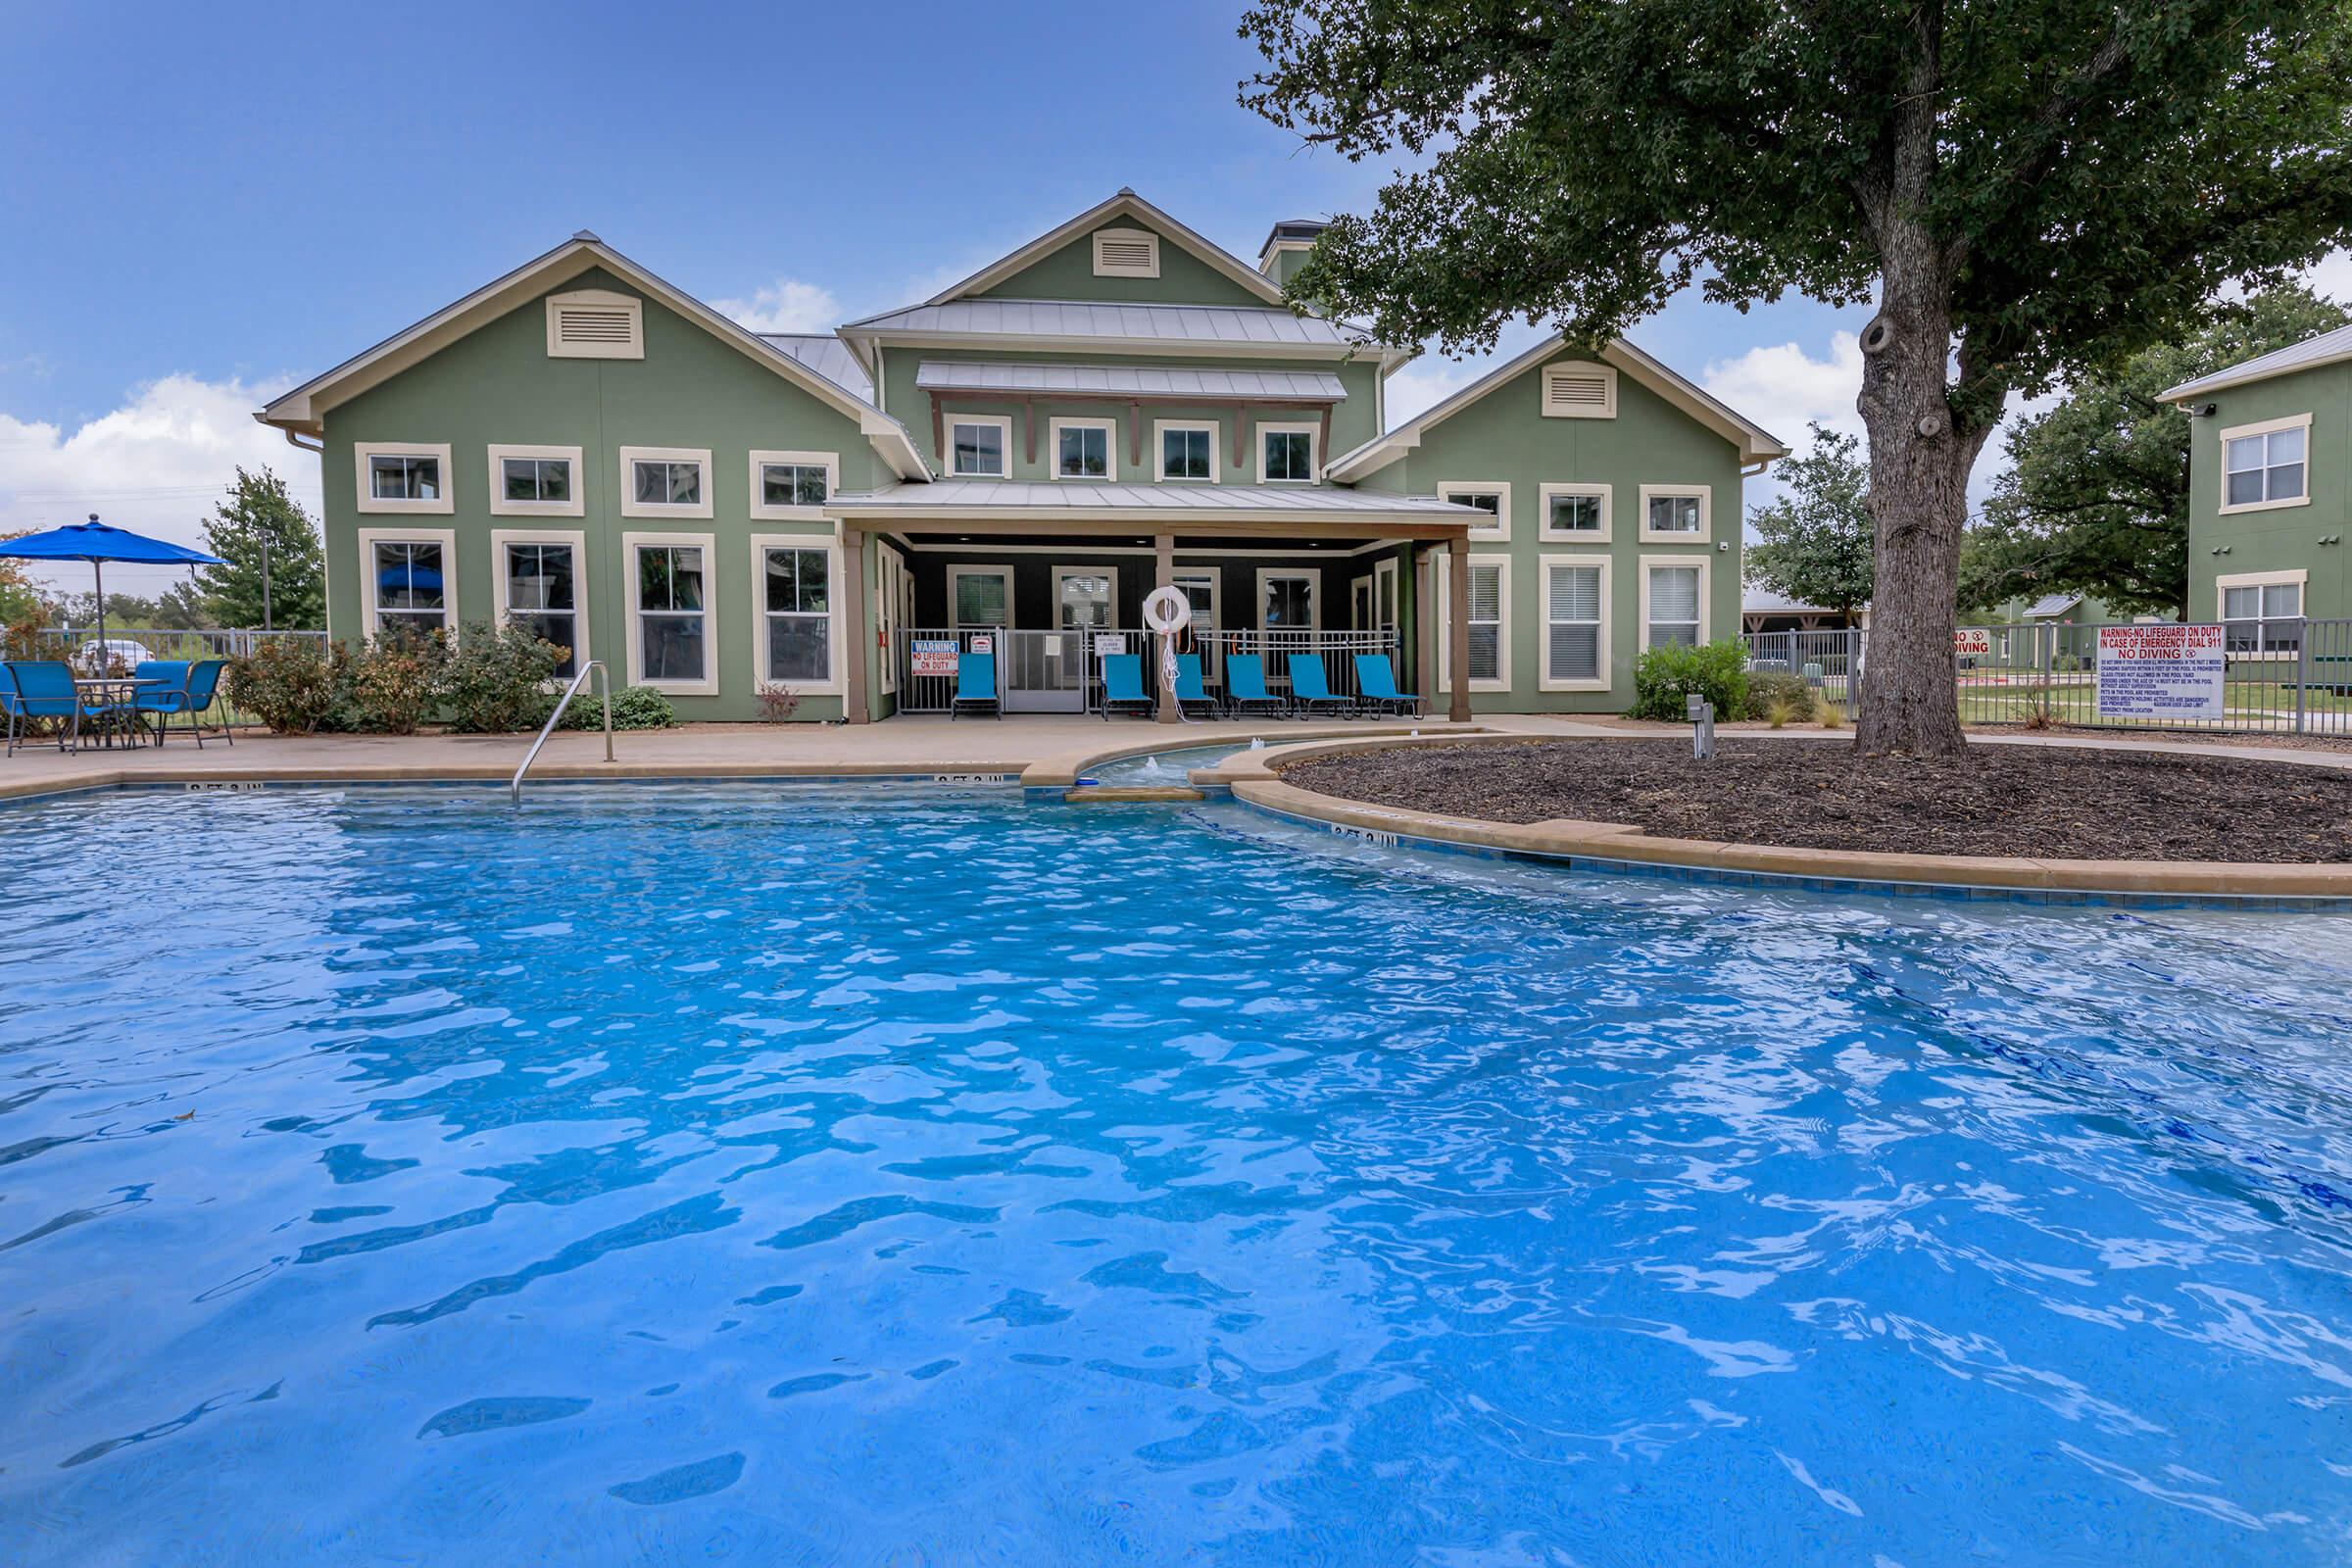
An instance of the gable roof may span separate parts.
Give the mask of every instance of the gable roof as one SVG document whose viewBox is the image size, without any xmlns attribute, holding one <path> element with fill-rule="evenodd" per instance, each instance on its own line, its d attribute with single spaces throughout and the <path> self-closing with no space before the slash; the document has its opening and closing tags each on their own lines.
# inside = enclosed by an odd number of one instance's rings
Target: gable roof
<svg viewBox="0 0 2352 1568">
<path fill-rule="evenodd" d="M 2296 344 L 2281 348 L 2175 386 L 2159 395 L 2160 402 L 2179 403 L 2207 393 L 2272 378 L 2307 368 L 2352 360 L 2352 323 Z"/>
<path fill-rule="evenodd" d="M 1143 222 L 1255 296 L 1278 308 L 1285 304 L 1281 290 L 1257 270 L 1134 193 L 1124 186 L 1117 193 L 923 302 L 935 307 L 993 287 L 1105 223 L 1123 218 Z"/>
<path fill-rule="evenodd" d="M 831 335 L 805 333 L 759 333 L 762 340 L 801 363 L 812 372 L 825 378 L 867 405 L 873 405 L 872 382 L 862 365 L 839 338 Z"/>
<path fill-rule="evenodd" d="M 1775 436 L 1621 337 L 1604 348 L 1599 358 L 1735 445 L 1743 463 L 1767 464 L 1790 450 Z M 1327 477 L 1349 484 L 1389 465 L 1420 445 L 1426 431 L 1559 354 L 1568 346 L 1564 334 L 1556 334 L 1407 421 L 1339 457 L 1326 466 Z"/>
<path fill-rule="evenodd" d="M 327 371 L 284 393 L 255 415 L 258 421 L 293 432 L 321 434 L 326 411 L 406 369 L 577 274 L 599 267 L 856 421 L 892 471 L 903 478 L 928 478 L 927 467 L 905 425 L 789 351 L 749 330 L 663 280 L 583 230 L 568 240 Z"/>
<path fill-rule="evenodd" d="M 1130 345 L 1150 351 L 1221 353 L 1235 349 L 1319 359 L 1351 358 L 1358 346 L 1336 322 L 1276 308 L 1008 299 L 992 297 L 920 305 L 854 321 L 840 328 L 841 338 L 852 343 L 885 336 L 903 339 L 997 339 L 1012 345 L 1068 339 L 1052 345 L 1065 350 Z"/>
</svg>

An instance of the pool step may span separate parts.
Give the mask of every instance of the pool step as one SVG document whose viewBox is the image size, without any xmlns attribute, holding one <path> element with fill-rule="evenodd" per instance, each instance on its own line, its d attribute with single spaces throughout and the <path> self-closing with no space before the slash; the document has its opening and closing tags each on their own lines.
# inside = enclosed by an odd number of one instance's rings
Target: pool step
<svg viewBox="0 0 2352 1568">
<path fill-rule="evenodd" d="M 1067 790 L 1061 799 L 1069 804 L 1198 803 L 1207 798 L 1201 790 L 1188 786 L 1170 786 L 1084 785 Z"/>
</svg>

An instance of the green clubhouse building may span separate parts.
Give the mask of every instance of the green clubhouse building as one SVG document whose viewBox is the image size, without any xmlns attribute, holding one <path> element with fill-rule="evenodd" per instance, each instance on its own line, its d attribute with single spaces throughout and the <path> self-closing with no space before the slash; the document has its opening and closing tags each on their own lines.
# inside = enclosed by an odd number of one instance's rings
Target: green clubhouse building
<svg viewBox="0 0 2352 1568">
<path fill-rule="evenodd" d="M 2226 622 L 2235 652 L 2283 652 L 2301 645 L 2300 619 L 2352 618 L 2352 568 L 2346 565 L 2345 532 L 2352 515 L 2352 325 L 2173 387 L 2162 400 L 2184 407 L 2191 417 L 2187 620 Z"/>
<path fill-rule="evenodd" d="M 1212 695 L 1232 655 L 1258 653 L 1279 693 L 1291 652 L 1321 654 L 1337 690 L 1351 682 L 1351 654 L 1384 653 L 1432 712 L 1622 710 L 1643 647 L 1739 634 L 1742 480 L 1788 450 L 1770 434 L 1625 341 L 1589 356 L 1552 339 L 1414 417 L 1390 425 L 1385 381 L 1415 353 L 1289 306 L 1281 293 L 1321 225 L 1276 223 L 1254 269 L 1126 190 L 930 299 L 815 335 L 752 332 L 583 233 L 274 401 L 256 416 L 321 456 L 331 634 L 345 642 L 501 620 L 525 624 L 631 683 L 665 691 L 687 719 L 753 719 L 778 686 L 798 696 L 795 717 L 858 721 L 946 709 L 957 652 L 993 651 L 1006 711 L 1082 711 L 1099 702 L 1104 655 L 1145 649 L 1142 601 L 1163 585 L 1183 594 Z"/>
</svg>

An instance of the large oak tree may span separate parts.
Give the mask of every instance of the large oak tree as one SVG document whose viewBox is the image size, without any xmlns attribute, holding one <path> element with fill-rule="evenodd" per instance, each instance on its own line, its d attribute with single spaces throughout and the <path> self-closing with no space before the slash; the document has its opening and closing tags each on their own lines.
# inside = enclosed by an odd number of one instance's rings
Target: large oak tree
<svg viewBox="0 0 2352 1568">
<path fill-rule="evenodd" d="M 1962 748 L 1950 655 L 1968 477 L 2011 392 L 2042 390 L 2178 332 L 2230 280 L 2263 286 L 2315 260 L 2352 229 L 2352 5 L 2334 0 L 1260 0 L 1241 24 L 1268 63 L 1241 91 L 1255 112 L 1351 158 L 1402 158 L 1370 213 L 1340 216 L 1293 283 L 1295 296 L 1365 320 L 1384 340 L 1489 348 L 1503 320 L 1523 313 L 1597 344 L 1697 281 L 1706 298 L 1740 306 L 1794 290 L 1836 305 L 1873 304 L 1857 404 L 1869 433 L 1876 548 L 1873 648 L 1857 743 L 1866 750 L 1949 754 Z"/>
</svg>

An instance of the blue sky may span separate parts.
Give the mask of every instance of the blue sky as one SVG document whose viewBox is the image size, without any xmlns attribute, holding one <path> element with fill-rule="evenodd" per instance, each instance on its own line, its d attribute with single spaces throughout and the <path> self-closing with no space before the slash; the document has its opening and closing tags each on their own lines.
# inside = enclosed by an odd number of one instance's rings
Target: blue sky
<svg viewBox="0 0 2352 1568">
<path fill-rule="evenodd" d="M 1126 185 L 1250 260 L 1274 219 L 1322 216 L 1367 203 L 1386 171 L 1310 150 L 1236 106 L 1236 85 L 1256 60 L 1235 33 L 1240 1 L 1156 0 L 1150 6 L 1025 4 L 976 27 L 968 5 L 401 6 L 305 11 L 175 5 L 18 7 L 0 43 L 0 209 L 14 218 L 0 257 L 0 528 L 73 520 L 83 513 L 189 540 L 236 463 L 270 462 L 315 498 L 316 463 L 244 417 L 265 396 L 344 359 L 585 226 L 698 297 L 773 324 L 820 328 L 923 297 Z M 1852 423 L 1857 316 L 1791 301 L 1742 314 L 1688 297 L 1635 329 L 1634 339 L 1791 441 L 1811 416 Z M 1477 372 L 1431 357 L 1401 374 L 1391 403 L 1397 417 Z"/>
</svg>

